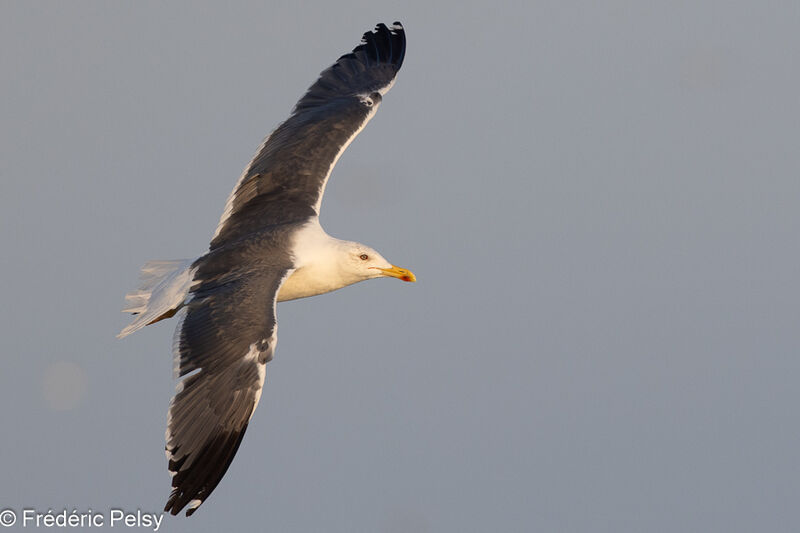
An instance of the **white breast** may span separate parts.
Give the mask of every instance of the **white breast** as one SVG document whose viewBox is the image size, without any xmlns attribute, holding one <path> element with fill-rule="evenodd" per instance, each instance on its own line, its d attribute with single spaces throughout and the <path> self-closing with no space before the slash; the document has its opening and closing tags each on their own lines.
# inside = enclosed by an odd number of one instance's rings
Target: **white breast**
<svg viewBox="0 0 800 533">
<path fill-rule="evenodd" d="M 277 296 L 277 301 L 284 301 L 307 297 L 330 292 L 350 284 L 341 277 L 338 266 L 338 254 L 342 252 L 341 241 L 330 236 L 323 230 L 316 216 L 293 235 L 292 254 L 294 258 L 295 270 L 286 280 L 281 287 Z"/>
</svg>

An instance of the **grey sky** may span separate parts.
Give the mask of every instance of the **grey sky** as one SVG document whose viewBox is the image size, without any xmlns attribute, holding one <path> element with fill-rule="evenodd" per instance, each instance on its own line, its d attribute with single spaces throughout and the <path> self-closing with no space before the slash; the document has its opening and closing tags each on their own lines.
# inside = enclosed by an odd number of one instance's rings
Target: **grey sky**
<svg viewBox="0 0 800 533">
<path fill-rule="evenodd" d="M 420 282 L 369 281 L 335 293 L 279 306 L 280 341 L 257 412 L 229 473 L 192 519 L 165 517 L 161 531 L 269 530 L 278 532 L 691 531 L 797 531 L 800 439 L 799 175 L 800 93 L 800 10 L 795 2 L 417 2 L 204 3 L 4 3 L 0 9 L 0 262 L 4 281 L 0 321 L 1 508 L 161 510 L 170 489 L 163 450 L 166 410 L 173 391 L 170 320 L 118 342 L 114 336 L 128 320 L 119 310 L 144 260 L 192 257 L 205 251 L 231 187 L 266 133 L 283 120 L 308 84 L 377 22 L 403 21 L 409 45 L 403 69 L 377 115 L 337 164 L 323 203 L 322 223 L 332 235 L 365 242 L 416 273 Z"/>
</svg>

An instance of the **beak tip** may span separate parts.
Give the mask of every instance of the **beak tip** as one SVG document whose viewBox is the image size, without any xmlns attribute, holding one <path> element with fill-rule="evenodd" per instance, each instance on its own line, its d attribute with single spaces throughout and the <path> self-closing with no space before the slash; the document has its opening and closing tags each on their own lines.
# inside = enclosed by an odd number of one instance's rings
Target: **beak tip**
<svg viewBox="0 0 800 533">
<path fill-rule="evenodd" d="M 392 265 L 391 268 L 385 269 L 381 268 L 383 275 L 396 278 L 406 282 L 416 282 L 417 280 L 415 275 L 411 271 Z"/>
</svg>

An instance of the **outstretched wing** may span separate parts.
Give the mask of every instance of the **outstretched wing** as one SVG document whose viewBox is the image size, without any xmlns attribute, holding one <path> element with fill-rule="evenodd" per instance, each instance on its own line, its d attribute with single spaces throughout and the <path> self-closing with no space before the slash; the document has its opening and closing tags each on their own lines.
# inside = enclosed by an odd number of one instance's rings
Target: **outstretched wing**
<svg viewBox="0 0 800 533">
<path fill-rule="evenodd" d="M 187 516 L 192 514 L 216 487 L 231 463 L 259 400 L 265 377 L 265 365 L 272 357 L 277 339 L 275 311 L 276 294 L 290 268 L 289 257 L 265 243 L 263 235 L 259 242 L 249 241 L 204 256 L 195 262 L 197 269 L 191 296 L 178 325 L 174 343 L 176 376 L 184 378 L 178 385 L 169 409 L 166 436 L 166 450 L 173 489 L 164 510 L 175 515 L 188 505 Z M 253 257 L 265 258 L 254 262 Z"/>
<path fill-rule="evenodd" d="M 405 52 L 405 36 L 402 24 L 395 22 L 391 28 L 379 23 L 374 31 L 365 33 L 360 44 L 352 52 L 341 57 L 332 66 L 325 70 L 296 105 L 290 117 L 269 135 L 245 170 L 230 196 L 210 246 L 212 250 L 229 242 L 237 240 L 272 225 L 303 220 L 319 214 L 321 201 L 327 180 L 338 158 L 376 112 L 383 95 L 390 89 L 402 64 Z"/>
</svg>

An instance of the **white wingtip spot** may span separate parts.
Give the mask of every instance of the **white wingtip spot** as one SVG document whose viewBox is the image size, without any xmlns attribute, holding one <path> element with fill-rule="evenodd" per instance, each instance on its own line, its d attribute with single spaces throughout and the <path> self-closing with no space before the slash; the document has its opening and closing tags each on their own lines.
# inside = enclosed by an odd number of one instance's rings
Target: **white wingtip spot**
<svg viewBox="0 0 800 533">
<path fill-rule="evenodd" d="M 194 499 L 189 502 L 187 507 L 187 511 L 192 510 L 193 510 L 199 507 L 203 502 L 201 499 Z"/>
</svg>

